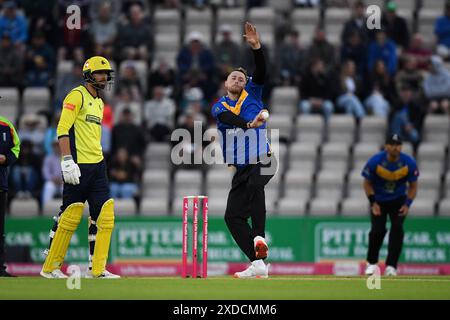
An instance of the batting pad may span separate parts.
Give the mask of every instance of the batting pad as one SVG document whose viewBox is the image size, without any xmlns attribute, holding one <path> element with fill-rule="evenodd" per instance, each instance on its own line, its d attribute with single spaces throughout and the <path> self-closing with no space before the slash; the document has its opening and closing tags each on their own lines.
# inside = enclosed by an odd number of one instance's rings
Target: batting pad
<svg viewBox="0 0 450 320">
<path fill-rule="evenodd" d="M 84 203 L 77 202 L 69 205 L 59 217 L 58 226 L 51 244 L 50 249 L 43 266 L 43 271 L 48 273 L 53 271 L 53 270 L 61 268 L 65 256 L 72 236 L 79 224 L 83 214 L 84 207 Z"/>
<path fill-rule="evenodd" d="M 105 270 L 107 260 L 111 237 L 114 226 L 114 199 L 109 199 L 104 203 L 102 207 L 98 218 L 96 222 L 97 228 L 97 232 L 95 244 L 94 253 L 92 259 L 92 272 L 93 276 L 98 276 L 102 274 Z"/>
</svg>

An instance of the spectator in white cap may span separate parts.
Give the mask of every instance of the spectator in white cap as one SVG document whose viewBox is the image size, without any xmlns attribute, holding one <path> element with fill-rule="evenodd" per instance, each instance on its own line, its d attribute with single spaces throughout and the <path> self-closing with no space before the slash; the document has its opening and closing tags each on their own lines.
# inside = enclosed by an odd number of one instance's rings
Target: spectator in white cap
<svg viewBox="0 0 450 320">
<path fill-rule="evenodd" d="M 187 44 L 179 51 L 177 58 L 177 65 L 178 69 L 177 82 L 179 86 L 183 87 L 187 85 L 189 87 L 200 87 L 204 93 L 206 98 L 208 99 L 212 97 L 217 87 L 213 77 L 215 69 L 214 57 L 210 49 L 205 46 L 202 34 L 197 31 L 191 31 L 187 37 Z"/>
<path fill-rule="evenodd" d="M 233 34 L 231 26 L 227 24 L 222 24 L 219 29 L 219 34 L 216 40 L 216 44 L 214 48 L 214 55 L 217 59 L 218 67 L 220 71 L 220 78 L 225 79 L 228 75 L 235 67 L 239 65 L 240 58 L 239 51 L 240 53 L 240 48 L 233 38 Z"/>
<path fill-rule="evenodd" d="M 194 107 L 197 111 L 202 111 L 207 107 L 207 103 L 204 99 L 204 95 L 201 89 L 197 87 L 192 87 L 194 88 L 185 89 L 184 92 L 183 98 L 180 104 L 180 107 L 183 113 L 185 113 L 187 109 Z"/>
<path fill-rule="evenodd" d="M 425 79 L 423 84 L 424 88 L 424 92 L 427 99 L 428 105 L 428 112 L 433 113 L 439 113 L 450 114 L 450 72 L 447 70 L 441 57 L 436 55 L 433 55 L 430 60 L 431 60 L 430 72 Z"/>
<path fill-rule="evenodd" d="M 174 127 L 174 121 L 176 109 L 175 102 L 170 98 L 166 94 L 163 86 L 155 86 L 153 89 L 152 99 L 147 101 L 144 106 L 145 125 L 146 129 L 150 134 L 153 140 L 161 142 L 166 140 L 168 136 Z"/>
<path fill-rule="evenodd" d="M 192 31 L 187 35 L 186 39 L 186 43 L 189 44 L 193 42 L 197 41 L 201 43 L 204 43 L 204 39 L 202 34 L 200 32 L 196 31 Z"/>
</svg>

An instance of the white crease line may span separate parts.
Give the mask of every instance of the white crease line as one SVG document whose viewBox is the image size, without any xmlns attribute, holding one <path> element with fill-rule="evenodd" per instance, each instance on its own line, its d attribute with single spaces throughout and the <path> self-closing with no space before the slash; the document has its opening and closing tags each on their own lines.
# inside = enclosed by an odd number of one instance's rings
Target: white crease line
<svg viewBox="0 0 450 320">
<path fill-rule="evenodd" d="M 203 281 L 220 280 L 225 280 L 240 281 L 244 280 L 265 281 L 366 281 L 369 277 L 360 276 L 362 277 L 346 278 L 342 277 L 330 278 L 308 277 L 289 278 L 275 277 L 270 277 L 267 279 L 257 279 L 253 278 L 247 279 L 236 279 L 231 277 L 208 277 L 207 279 L 203 279 Z M 382 281 L 393 281 L 416 282 L 450 282 L 450 278 L 438 279 L 414 278 L 397 278 L 380 276 Z M 189 281 L 191 279 L 187 279 L 168 277 L 150 277 L 140 278 L 129 278 L 127 279 L 140 280 L 138 279 L 147 280 L 172 280 L 176 279 Z M 202 279 L 199 279 L 195 281 L 202 281 Z"/>
<path fill-rule="evenodd" d="M 338 278 L 270 278 L 267 280 L 278 280 L 287 281 L 291 280 L 296 281 L 366 281 L 368 277 L 352 278 L 340 278 L 336 277 Z M 450 282 L 450 279 L 419 279 L 397 278 L 387 278 L 382 276 L 381 279 L 383 281 L 402 281 L 409 282 L 407 281 L 428 282 Z"/>
</svg>

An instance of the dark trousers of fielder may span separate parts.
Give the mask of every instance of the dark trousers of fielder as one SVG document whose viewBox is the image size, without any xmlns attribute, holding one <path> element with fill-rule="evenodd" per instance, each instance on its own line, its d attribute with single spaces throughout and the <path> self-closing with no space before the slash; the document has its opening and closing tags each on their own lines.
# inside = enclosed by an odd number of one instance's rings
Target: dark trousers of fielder
<svg viewBox="0 0 450 320">
<path fill-rule="evenodd" d="M 392 201 L 379 203 L 381 210 L 381 216 L 376 216 L 371 213 L 371 229 L 369 235 L 369 245 L 367 257 L 368 263 L 373 264 L 378 263 L 380 249 L 387 231 L 386 228 L 387 216 L 389 215 L 391 223 L 388 242 L 388 253 L 385 264 L 397 268 L 397 264 L 401 253 L 403 243 L 404 233 L 403 225 L 405 217 L 399 215 L 399 211 L 405 201 L 404 197 Z"/>
<path fill-rule="evenodd" d="M 264 187 L 275 174 L 262 174 L 261 169 L 268 169 L 271 165 L 258 163 L 256 164 L 250 164 L 242 168 L 238 168 L 232 179 L 232 185 L 228 197 L 225 215 L 225 221 L 234 239 L 240 248 L 249 259 L 251 261 L 257 260 L 255 252 L 253 240 L 255 236 L 260 236 L 265 237 L 265 223 L 266 217 L 265 196 Z M 272 161 L 276 164 L 275 156 L 272 156 Z M 249 218 L 251 218 L 251 227 L 248 222 Z M 274 169 L 269 169 L 270 172 L 275 171 Z"/>
<path fill-rule="evenodd" d="M 7 203 L 7 192 L 2 190 L 0 190 L 0 272 L 3 272 L 5 269 L 5 220 L 5 216 Z"/>
</svg>

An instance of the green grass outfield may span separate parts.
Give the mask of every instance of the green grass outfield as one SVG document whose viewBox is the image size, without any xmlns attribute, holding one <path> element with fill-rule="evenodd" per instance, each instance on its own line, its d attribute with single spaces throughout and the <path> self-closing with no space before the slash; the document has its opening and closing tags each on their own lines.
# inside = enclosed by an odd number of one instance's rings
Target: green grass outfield
<svg viewBox="0 0 450 320">
<path fill-rule="evenodd" d="M 194 299 L 211 300 L 240 300 L 267 299 L 271 300 L 336 299 L 450 299 L 450 276 L 400 276 L 393 278 L 381 278 L 381 289 L 368 290 L 365 277 L 307 276 L 273 276 L 268 279 L 235 279 L 231 277 L 210 277 L 206 279 L 185 279 L 170 277 L 132 278 L 124 278 L 116 280 L 88 279 L 81 279 L 81 290 L 71 290 L 67 289 L 65 280 L 58 280 L 35 277 L 0 278 L 0 299 L 139 299 L 190 300 Z"/>
</svg>

